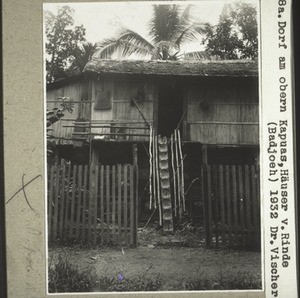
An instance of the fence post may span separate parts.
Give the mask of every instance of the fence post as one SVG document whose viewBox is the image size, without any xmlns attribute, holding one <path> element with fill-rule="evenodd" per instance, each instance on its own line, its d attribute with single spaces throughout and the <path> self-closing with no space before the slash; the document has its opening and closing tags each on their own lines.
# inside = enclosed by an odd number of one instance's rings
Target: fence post
<svg viewBox="0 0 300 298">
<path fill-rule="evenodd" d="M 138 219 L 138 207 L 139 203 L 138 192 L 138 151 L 137 144 L 133 144 L 133 180 L 135 180 L 131 182 L 135 184 L 135 195 L 134 193 L 135 199 L 135 207 L 134 226 L 134 234 L 133 245 L 136 246 L 137 244 L 137 237 Z"/>
<path fill-rule="evenodd" d="M 83 203 L 82 222 L 82 226 L 81 233 L 83 242 L 84 241 L 86 240 L 86 220 L 86 209 L 87 191 L 87 184 L 88 170 L 88 166 L 86 165 L 85 164 L 84 168 L 83 193 Z"/>
<path fill-rule="evenodd" d="M 232 187 L 233 205 L 233 217 L 234 229 L 235 239 L 238 240 L 238 220 L 237 201 L 237 189 L 236 166 L 234 165 L 231 166 L 232 183 Z"/>
<path fill-rule="evenodd" d="M 93 173 L 94 173 L 93 180 L 94 178 L 92 192 L 94 197 L 93 198 L 93 214 L 94 218 L 93 227 L 94 225 L 93 232 L 93 244 L 96 245 L 98 240 L 98 228 L 97 230 L 98 223 L 97 200 L 98 202 L 98 181 L 99 165 L 95 165 Z"/>
<path fill-rule="evenodd" d="M 130 188 L 129 193 L 130 191 L 130 197 L 129 201 L 130 207 L 130 244 L 135 246 L 136 244 L 135 242 L 136 240 L 135 234 L 136 236 L 135 227 L 135 207 L 134 203 L 135 199 L 134 190 L 135 183 L 134 182 L 134 171 L 133 166 L 129 166 L 130 171 L 129 176 L 130 184 Z"/>
<path fill-rule="evenodd" d="M 104 215 L 104 165 L 100 165 L 100 225 L 101 223 L 100 232 L 100 236 L 101 244 L 104 244 L 105 240 L 104 235 L 104 224 L 105 220 Z"/>
<path fill-rule="evenodd" d="M 70 164 L 68 165 L 67 182 L 67 190 L 65 202 L 65 206 L 64 221 L 64 233 L 66 233 L 69 229 L 69 222 L 68 220 L 69 216 L 69 212 L 70 198 L 73 198 L 71 197 L 70 196 L 70 189 L 71 177 L 72 165 Z M 64 237 L 66 238 L 67 236 L 65 235 Z"/>
<path fill-rule="evenodd" d="M 116 222 L 115 220 L 116 210 L 115 206 L 116 202 L 116 183 L 116 174 L 115 165 L 113 165 L 112 168 L 112 179 L 111 177 L 112 185 L 112 240 L 115 245 L 116 237 Z"/>
<path fill-rule="evenodd" d="M 212 188 L 211 186 L 213 202 L 213 207 L 214 215 L 213 213 L 214 228 L 216 243 L 217 244 L 215 244 L 218 249 L 219 245 L 219 196 L 218 177 L 218 170 L 216 165 L 213 165 L 212 168 Z"/>
<path fill-rule="evenodd" d="M 246 204 L 245 209 L 246 207 L 246 217 L 247 235 L 247 245 L 251 245 L 251 222 L 250 215 L 251 217 L 250 202 L 250 184 L 249 180 L 250 180 L 249 170 L 249 166 L 247 165 L 245 165 L 245 194 Z"/>
<path fill-rule="evenodd" d="M 232 200 L 232 194 L 233 192 L 231 188 L 230 187 L 230 170 L 229 165 L 226 165 L 225 168 L 225 175 L 226 191 L 226 195 L 227 213 L 227 219 L 228 233 L 228 237 L 229 243 L 231 243 L 232 237 L 232 228 L 233 224 L 232 219 L 232 214 L 233 212 L 231 211 L 233 207 Z"/>
<path fill-rule="evenodd" d="M 50 177 L 48 177 L 48 188 L 49 186 L 48 193 L 48 239 L 50 239 L 52 235 L 52 213 L 53 193 L 54 172 L 54 167 L 52 164 L 50 171 Z M 49 180 L 50 178 L 50 182 Z"/>
<path fill-rule="evenodd" d="M 223 165 L 219 165 L 219 196 L 220 200 L 221 218 L 221 226 L 222 244 L 224 245 L 226 241 L 225 240 L 225 212 L 224 193 L 224 176 Z"/>
<path fill-rule="evenodd" d="M 55 197 L 54 198 L 54 210 L 53 229 L 53 240 L 56 240 L 58 232 L 58 208 L 59 201 L 58 199 L 60 192 L 60 168 L 58 164 L 57 165 L 56 163 L 55 168 L 54 193 Z"/>
<path fill-rule="evenodd" d="M 259 220 L 258 221 L 258 232 L 257 243 L 260 244 L 260 235 L 261 231 L 260 226 L 261 226 L 260 217 L 260 173 L 260 168 L 258 164 L 256 168 L 257 170 L 257 175 L 256 173 L 257 181 L 257 198 L 256 202 L 257 206 L 257 211 Z"/>
<path fill-rule="evenodd" d="M 121 245 L 122 243 L 122 222 L 122 218 L 121 214 L 122 210 L 122 194 L 121 190 L 122 184 L 122 169 L 121 165 L 118 165 L 118 244 Z"/>
<path fill-rule="evenodd" d="M 246 245 L 245 227 L 245 223 L 244 204 L 245 199 L 244 196 L 245 196 L 244 191 L 243 171 L 243 167 L 240 165 L 238 165 L 238 191 L 239 189 L 238 198 L 239 203 L 240 219 L 240 226 L 242 241 L 243 247 L 247 246 Z"/>
<path fill-rule="evenodd" d="M 108 165 L 107 164 L 105 168 L 106 176 L 105 182 L 106 190 L 106 194 L 105 192 L 106 198 L 106 240 L 107 244 L 109 244 L 111 237 L 110 232 L 111 234 L 110 227 L 110 200 L 111 202 L 110 193 L 110 166 Z"/>
<path fill-rule="evenodd" d="M 210 168 L 207 164 L 202 166 L 202 170 L 203 176 L 202 174 L 203 181 L 204 207 L 205 230 L 206 245 L 209 249 L 212 245 L 212 235 L 211 230 L 212 226 L 211 205 L 211 198 L 210 177 Z"/>
<path fill-rule="evenodd" d="M 73 185 L 72 191 L 71 204 L 70 217 L 69 234 L 69 238 L 72 238 L 73 236 L 74 221 L 74 217 L 75 199 L 75 191 L 76 187 L 77 171 L 77 167 L 75 164 L 73 167 L 72 185 Z"/>
<path fill-rule="evenodd" d="M 75 236 L 76 240 L 79 240 L 80 222 L 81 208 L 81 198 L 82 192 L 81 194 L 82 186 L 82 165 L 79 165 L 78 168 L 78 187 L 77 204 L 76 219 L 76 223 Z"/>
<path fill-rule="evenodd" d="M 255 227 L 254 235 L 255 239 L 255 246 L 258 247 L 260 246 L 260 185 L 259 166 L 252 166 L 251 170 L 252 174 L 252 183 L 253 203 L 253 208 Z"/>
<path fill-rule="evenodd" d="M 60 198 L 60 202 L 59 207 L 60 205 L 59 216 L 59 234 L 60 240 L 62 240 L 63 234 L 63 229 L 64 219 L 63 214 L 64 216 L 65 200 L 65 181 L 66 167 L 65 162 L 62 161 L 61 164 L 62 169 L 61 178 L 61 185 L 60 194 L 61 194 Z"/>
<path fill-rule="evenodd" d="M 94 165 L 90 164 L 89 173 L 89 188 L 88 205 L 88 235 L 87 237 L 89 242 L 91 242 L 92 234 L 92 210 L 93 192 L 92 180 L 93 174 L 93 166 Z"/>
</svg>

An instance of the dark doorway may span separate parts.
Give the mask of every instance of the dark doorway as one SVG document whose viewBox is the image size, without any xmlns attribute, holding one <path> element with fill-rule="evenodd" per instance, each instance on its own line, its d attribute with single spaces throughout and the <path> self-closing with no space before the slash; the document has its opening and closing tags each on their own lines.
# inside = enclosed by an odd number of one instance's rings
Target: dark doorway
<svg viewBox="0 0 300 298">
<path fill-rule="evenodd" d="M 183 102 L 182 98 L 183 96 L 182 87 L 180 83 L 175 81 L 163 81 L 160 85 L 159 92 L 158 115 L 158 134 L 169 137 L 173 132 L 177 128 L 181 130 L 181 126 L 179 123 L 182 117 L 183 113 Z"/>
</svg>

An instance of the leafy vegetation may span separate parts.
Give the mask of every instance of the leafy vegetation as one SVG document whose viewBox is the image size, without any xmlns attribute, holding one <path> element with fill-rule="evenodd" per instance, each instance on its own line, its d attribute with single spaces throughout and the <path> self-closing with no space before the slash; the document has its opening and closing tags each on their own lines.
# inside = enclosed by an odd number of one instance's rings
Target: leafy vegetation
<svg viewBox="0 0 300 298">
<path fill-rule="evenodd" d="M 47 156 L 49 160 L 53 153 L 53 152 L 51 148 L 51 142 L 49 142 L 52 138 L 51 132 L 52 130 L 52 125 L 61 119 L 65 115 L 65 111 L 67 111 L 70 113 L 74 112 L 73 111 L 74 105 L 73 101 L 69 98 L 65 97 L 59 97 L 58 100 L 63 100 L 60 105 L 62 106 L 59 108 L 54 108 L 46 111 L 46 123 L 47 129 L 46 127 L 47 139 L 48 142 L 47 147 Z"/>
<path fill-rule="evenodd" d="M 89 42 L 85 42 L 81 44 L 80 44 L 75 48 L 71 51 L 70 61 L 70 65 L 65 71 L 67 76 L 71 76 L 80 74 L 83 70 L 86 65 L 95 53 L 97 47 L 96 44 L 93 44 Z"/>
<path fill-rule="evenodd" d="M 117 51 L 121 52 L 121 56 L 127 56 L 133 53 L 143 55 L 151 55 L 152 59 L 176 60 L 180 49 L 180 45 L 189 40 L 194 40 L 199 32 L 203 30 L 204 26 L 200 27 L 189 20 L 189 14 L 190 6 L 186 8 L 181 17 L 179 15 L 179 9 L 177 5 L 154 5 L 154 16 L 151 21 L 149 29 L 153 37 L 153 44 L 134 32 L 126 28 L 122 28 L 118 37 L 105 40 L 98 45 L 86 42 L 85 33 L 85 29 L 83 25 L 79 26 L 74 26 L 74 10 L 68 6 L 59 7 L 56 14 L 46 11 L 45 16 L 46 42 L 46 76 L 47 84 L 69 76 L 80 74 L 97 49 L 97 55 L 103 58 L 110 58 L 113 53 Z"/>
<path fill-rule="evenodd" d="M 118 53 L 122 57 L 128 57 L 134 53 L 142 57 L 149 57 L 154 60 L 177 60 L 181 52 L 181 46 L 185 43 L 196 40 L 203 33 L 205 28 L 204 24 L 196 23 L 192 22 L 190 18 L 190 13 L 191 5 L 188 5 L 180 16 L 180 10 L 178 5 L 153 5 L 153 16 L 149 24 L 149 32 L 151 37 L 151 41 L 149 41 L 137 33 L 127 28 L 121 28 L 117 37 L 113 37 L 105 40 L 99 44 L 96 54 L 99 58 L 110 58 L 114 53 Z"/>
<path fill-rule="evenodd" d="M 46 43 L 46 60 L 47 84 L 66 77 L 80 74 L 93 55 L 103 59 L 111 58 L 115 55 L 120 58 L 129 57 L 133 54 L 144 59 L 161 60 L 195 59 L 199 60 L 218 59 L 252 59 L 257 58 L 258 52 L 257 25 L 257 12 L 255 7 L 249 3 L 238 2 L 229 4 L 225 4 L 217 26 L 192 21 L 190 13 L 192 5 L 188 5 L 181 13 L 180 5 L 153 5 L 153 16 L 149 23 L 149 30 L 150 40 L 125 27 L 120 28 L 118 35 L 104 40 L 97 44 L 87 42 L 85 36 L 86 31 L 83 25 L 74 26 L 74 10 L 68 6 L 59 7 L 56 14 L 47 11 L 45 15 Z M 199 48 L 204 46 L 205 50 L 188 53 L 183 53 L 182 45 L 199 40 Z"/>
<path fill-rule="evenodd" d="M 257 58 L 258 54 L 257 21 L 257 12 L 255 7 L 247 3 L 237 2 L 232 4 L 225 4 L 225 5 L 219 19 L 219 23 L 215 26 L 207 24 L 206 27 L 205 37 L 202 42 L 205 46 L 208 53 L 215 56 L 220 59 L 243 59 L 250 58 L 252 59 Z"/>
<path fill-rule="evenodd" d="M 85 41 L 85 28 L 82 26 L 74 26 L 74 20 L 73 18 L 74 10 L 68 6 L 64 6 L 59 8 L 56 15 L 48 11 L 45 13 L 45 26 L 47 42 L 46 43 L 46 59 L 47 83 L 50 83 L 58 79 L 66 77 L 66 69 L 71 65 L 74 58 L 73 53 L 79 47 L 81 43 Z"/>
</svg>

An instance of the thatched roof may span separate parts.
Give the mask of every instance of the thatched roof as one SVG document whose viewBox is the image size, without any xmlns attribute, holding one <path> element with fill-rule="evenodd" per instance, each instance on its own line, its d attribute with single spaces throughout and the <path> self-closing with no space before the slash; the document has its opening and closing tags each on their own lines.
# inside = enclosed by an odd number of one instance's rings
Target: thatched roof
<svg viewBox="0 0 300 298">
<path fill-rule="evenodd" d="M 84 73 L 109 74 L 147 75 L 172 76 L 183 76 L 204 77 L 208 76 L 221 77 L 251 77 L 258 76 L 258 65 L 257 61 L 244 60 L 208 61 L 190 62 L 192 61 L 162 61 L 152 60 L 148 61 L 136 60 L 113 60 L 93 59 L 85 66 Z"/>
</svg>

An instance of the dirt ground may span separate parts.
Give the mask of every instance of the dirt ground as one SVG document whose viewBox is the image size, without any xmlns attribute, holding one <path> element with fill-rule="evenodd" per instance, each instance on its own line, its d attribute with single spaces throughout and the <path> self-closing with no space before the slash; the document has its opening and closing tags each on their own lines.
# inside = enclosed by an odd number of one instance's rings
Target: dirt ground
<svg viewBox="0 0 300 298">
<path fill-rule="evenodd" d="M 261 278 L 261 256 L 260 252 L 252 252 L 239 250 L 219 249 L 208 249 L 204 247 L 202 238 L 196 237 L 197 241 L 192 242 L 190 238 L 190 233 L 184 233 L 166 236 L 152 228 L 144 230 L 139 228 L 139 245 L 135 248 L 124 247 L 122 248 L 108 248 L 88 249 L 75 247 L 71 248 L 61 247 L 49 248 L 49 262 L 54 263 L 59 254 L 65 255 L 81 269 L 96 272 L 97 276 L 115 277 L 121 274 L 126 278 L 137 278 L 142 277 L 146 279 L 155 277 L 161 281 L 161 285 L 159 290 L 186 290 L 188 285 L 200 279 L 206 279 L 211 281 L 213 285 L 227 280 L 244 279 L 251 279 L 252 283 L 260 284 Z"/>
</svg>

